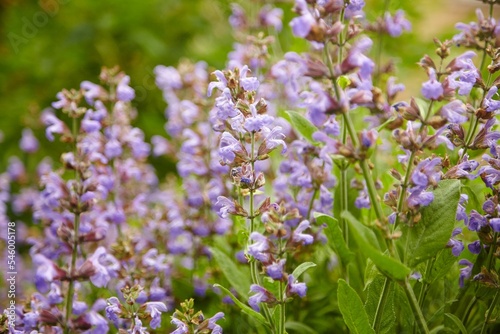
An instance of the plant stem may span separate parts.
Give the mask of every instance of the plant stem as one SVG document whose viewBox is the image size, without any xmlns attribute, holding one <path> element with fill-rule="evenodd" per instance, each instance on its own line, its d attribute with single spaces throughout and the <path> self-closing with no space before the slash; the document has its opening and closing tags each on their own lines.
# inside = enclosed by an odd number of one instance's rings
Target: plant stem
<svg viewBox="0 0 500 334">
<path fill-rule="evenodd" d="M 314 202 L 315 199 L 319 191 L 319 188 L 315 187 L 310 201 L 309 203 L 308 210 L 306 218 L 310 220 L 311 219 L 311 215 Z"/>
<path fill-rule="evenodd" d="M 390 290 L 391 280 L 387 277 L 386 276 L 384 284 L 376 311 L 375 310 L 374 321 L 372 327 L 375 331 L 375 333 L 379 333 L 379 328 L 381 323 L 382 315 L 384 310 L 385 304 L 387 300 L 388 294 L 389 288 Z"/>
<path fill-rule="evenodd" d="M 500 295 L 500 290 L 497 289 L 496 293 L 487 311 L 486 317 L 481 330 L 480 334 L 482 334 L 486 333 L 486 329 L 488 325 L 488 323 L 495 307 L 498 304 Z"/>
<path fill-rule="evenodd" d="M 424 317 L 413 290 L 407 278 L 404 283 L 405 284 L 402 284 L 408 299 L 416 320 L 419 329 L 421 333 L 429 333 L 429 331 Z"/>
<path fill-rule="evenodd" d="M 73 278 L 75 271 L 76 260 L 78 251 L 78 244 L 79 238 L 78 234 L 80 222 L 80 214 L 75 212 L 74 225 L 74 234 L 72 254 L 71 262 L 71 266 L 69 272 L 70 273 L 68 290 L 67 295 L 66 311 L 66 315 L 65 319 L 66 321 L 65 334 L 70 334 L 70 326 L 69 328 L 71 313 L 72 315 L 72 307 L 74 291 L 74 282 Z"/>
<path fill-rule="evenodd" d="M 493 256 L 496 250 L 497 246 L 497 242 L 499 235 L 500 237 L 500 232 L 495 232 L 493 235 L 493 240 L 491 245 L 489 251 L 486 263 L 487 263 L 487 270 L 489 271 L 493 268 L 494 256 Z"/>
</svg>

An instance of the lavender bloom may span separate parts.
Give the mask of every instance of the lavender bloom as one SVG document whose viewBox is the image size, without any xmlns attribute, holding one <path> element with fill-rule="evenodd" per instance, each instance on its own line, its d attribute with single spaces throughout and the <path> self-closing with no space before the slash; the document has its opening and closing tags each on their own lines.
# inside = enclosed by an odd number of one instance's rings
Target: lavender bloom
<svg viewBox="0 0 500 334">
<path fill-rule="evenodd" d="M 269 5 L 265 5 L 261 10 L 259 14 L 259 19 L 262 25 L 265 26 L 272 26 L 277 32 L 281 31 L 282 27 L 282 23 L 283 11 L 281 8 L 273 8 Z"/>
<path fill-rule="evenodd" d="M 274 262 L 266 267 L 266 272 L 268 276 L 275 280 L 281 280 L 283 276 L 284 265 L 285 265 L 286 260 L 281 258 L 278 262 Z"/>
<path fill-rule="evenodd" d="M 365 1 L 363 0 L 351 0 L 349 4 L 347 6 L 345 10 L 345 16 L 347 19 L 351 19 L 355 16 L 362 16 L 363 14 L 362 10 L 365 5 Z"/>
<path fill-rule="evenodd" d="M 27 153 L 34 153 L 38 150 L 39 146 L 39 142 L 33 134 L 32 130 L 28 128 L 24 128 L 22 132 L 22 137 L 20 143 L 20 149 Z"/>
<path fill-rule="evenodd" d="M 107 298 L 107 302 L 108 306 L 106 306 L 105 311 L 107 318 L 111 320 L 115 325 L 116 326 L 118 326 L 119 319 L 118 316 L 122 311 L 122 306 L 119 300 L 115 297 Z"/>
<path fill-rule="evenodd" d="M 437 81 L 435 69 L 429 68 L 429 80 L 423 83 L 421 92 L 424 97 L 431 100 L 438 100 L 442 95 L 444 91 L 443 87 L 439 81 Z"/>
<path fill-rule="evenodd" d="M 433 193 L 424 191 L 425 188 L 421 187 L 414 187 L 409 189 L 410 196 L 409 196 L 407 200 L 409 208 L 414 208 L 423 207 L 427 206 L 433 201 L 434 197 Z"/>
<path fill-rule="evenodd" d="M 452 238 L 459 234 L 462 233 L 462 229 L 460 228 L 455 228 L 452 233 L 452 237 L 449 241 L 448 240 L 447 246 L 452 248 L 452 254 L 456 257 L 460 256 L 460 255 L 464 248 L 464 246 L 462 242 L 454 239 Z"/>
<path fill-rule="evenodd" d="M 89 81 L 84 81 L 80 84 L 80 88 L 84 91 L 83 92 L 86 102 L 90 105 L 94 105 L 94 101 L 100 97 L 103 91 L 102 87 Z"/>
<path fill-rule="evenodd" d="M 215 323 L 224 317 L 224 313 L 222 312 L 218 312 L 212 317 L 208 319 L 208 328 L 212 330 L 212 334 L 218 334 L 222 333 L 222 327 Z"/>
<path fill-rule="evenodd" d="M 168 91 L 182 88 L 182 79 L 176 68 L 170 66 L 168 67 L 161 65 L 159 65 L 154 68 L 155 78 L 156 76 L 155 82 L 158 87 L 164 91 Z"/>
<path fill-rule="evenodd" d="M 468 245 L 468 249 L 472 254 L 476 254 L 476 255 L 480 253 L 481 251 L 481 244 L 479 240 L 476 240 Z M 490 222 L 491 224 L 491 221 Z"/>
<path fill-rule="evenodd" d="M 64 123 L 60 120 L 51 112 L 44 112 L 42 115 L 42 122 L 47 126 L 46 131 L 46 136 L 49 141 L 54 141 L 54 133 L 61 134 L 64 132 L 65 127 Z"/>
<path fill-rule="evenodd" d="M 500 102 L 499 100 L 495 100 L 491 99 L 497 94 L 498 88 L 494 86 L 490 88 L 490 89 L 487 93 L 484 100 L 483 105 L 487 112 L 492 112 L 496 113 L 500 108 Z"/>
<path fill-rule="evenodd" d="M 178 319 L 174 317 L 172 317 L 171 323 L 176 326 L 177 326 L 177 329 L 170 334 L 185 334 L 189 333 L 189 328 L 185 323 Z"/>
<path fill-rule="evenodd" d="M 441 158 L 436 158 L 432 159 L 428 158 L 419 163 L 413 171 L 411 179 L 413 183 L 417 186 L 425 188 L 430 184 L 433 185 L 437 185 L 437 183 L 440 179 L 441 175 L 439 171 L 439 167 L 441 163 Z"/>
<path fill-rule="evenodd" d="M 500 218 L 493 218 L 489 220 L 489 223 L 491 227 L 494 232 L 500 232 Z"/>
<path fill-rule="evenodd" d="M 406 20 L 404 16 L 405 14 L 403 10 L 398 10 L 392 18 L 390 13 L 385 12 L 384 18 L 386 29 L 390 36 L 395 37 L 399 36 L 404 32 L 402 30 L 411 31 L 411 23 L 407 20 Z"/>
<path fill-rule="evenodd" d="M 459 284 L 462 289 L 464 286 L 464 280 L 470 278 L 472 270 L 473 265 L 474 264 L 469 261 L 465 259 L 461 259 L 459 262 L 459 265 L 465 265 L 465 267 L 460 269 Z"/>
<path fill-rule="evenodd" d="M 125 102 L 129 102 L 135 98 L 135 91 L 129 85 L 130 81 L 130 77 L 126 74 L 120 81 L 117 86 L 116 91 L 116 95 L 118 100 Z"/>
<path fill-rule="evenodd" d="M 296 294 L 301 298 L 305 297 L 307 291 L 307 287 L 305 283 L 300 283 L 294 279 L 294 277 L 291 273 L 288 277 L 287 294 L 289 296 Z"/>
<path fill-rule="evenodd" d="M 148 330 L 147 332 L 147 327 L 143 327 L 142 324 L 141 320 L 136 316 L 134 322 L 135 323 L 134 327 L 132 331 L 133 334 L 149 334 Z M 154 328 L 153 326 L 152 328 Z"/>
<path fill-rule="evenodd" d="M 272 303 L 276 301 L 276 299 L 269 291 L 262 287 L 256 284 L 252 284 L 250 288 L 250 292 L 254 292 L 255 294 L 249 297 L 248 302 L 251 307 L 256 311 L 259 312 L 260 310 L 259 304 L 263 302 L 266 303 Z"/>
<path fill-rule="evenodd" d="M 223 162 L 227 164 L 233 162 L 235 158 L 237 153 L 243 152 L 243 148 L 239 140 L 236 139 L 232 134 L 228 132 L 224 132 L 221 137 L 220 141 L 219 152 Z"/>
<path fill-rule="evenodd" d="M 226 197 L 222 196 L 218 196 L 215 205 L 220 207 L 218 214 L 221 218 L 227 218 L 229 214 L 234 214 L 236 211 L 235 203 L 234 200 L 229 199 Z"/>
<path fill-rule="evenodd" d="M 464 194 L 461 194 L 460 196 L 459 203 L 457 208 L 456 219 L 458 221 L 463 220 L 465 225 L 468 225 L 468 216 L 465 209 L 465 205 L 464 205 L 468 200 L 468 195 Z"/>
<path fill-rule="evenodd" d="M 39 254 L 35 254 L 33 258 L 33 262 L 37 267 L 37 268 L 34 280 L 37 288 L 41 293 L 45 293 L 49 291 L 52 282 L 57 279 L 61 276 L 57 268 L 54 263 L 43 255 Z"/>
<path fill-rule="evenodd" d="M 291 20 L 290 25 L 292 27 L 292 31 L 295 36 L 302 38 L 306 38 L 312 28 L 317 22 L 308 9 L 305 0 L 295 0 L 295 7 L 301 15 L 301 16 L 295 18 Z"/>
<path fill-rule="evenodd" d="M 355 200 L 355 203 L 354 203 L 357 208 L 360 209 L 364 208 L 369 209 L 371 206 L 370 200 L 366 190 L 364 189 L 365 190 L 360 191 L 358 196 Z"/>
<path fill-rule="evenodd" d="M 232 27 L 234 28 L 241 29 L 246 26 L 246 18 L 245 13 L 242 7 L 236 3 L 232 3 L 231 6 L 231 14 L 229 18 L 229 22 Z"/>
<path fill-rule="evenodd" d="M 441 108 L 441 115 L 445 118 L 451 123 L 461 124 L 467 121 L 468 117 L 465 115 L 466 111 L 466 107 L 464 103 L 460 100 L 453 100 Z"/>
<path fill-rule="evenodd" d="M 149 313 L 152 318 L 151 322 L 150 323 L 151 328 L 153 329 L 157 328 L 161 326 L 161 314 L 162 312 L 166 312 L 168 311 L 166 305 L 162 302 L 148 302 L 144 304 L 146 308 L 146 312 Z"/>
<path fill-rule="evenodd" d="M 374 70 L 375 64 L 369 57 L 364 54 L 373 46 L 373 41 L 368 37 L 365 36 L 360 38 L 354 43 L 347 56 L 347 57 L 341 65 L 342 72 L 347 73 L 355 68 L 359 68 L 359 75 L 361 79 L 369 79 Z"/>
<path fill-rule="evenodd" d="M 302 232 L 310 227 L 310 222 L 307 220 L 303 220 L 297 227 L 294 231 L 292 235 L 292 240 L 297 243 L 303 243 L 304 245 L 308 245 L 312 243 L 314 240 L 313 236 L 307 234 L 303 234 Z"/>
<path fill-rule="evenodd" d="M 472 210 L 470 214 L 468 226 L 469 230 L 474 231 L 480 231 L 482 227 L 486 226 L 487 224 L 487 219 L 476 211 L 477 210 Z"/>
<path fill-rule="evenodd" d="M 476 81 L 480 76 L 478 71 L 471 59 L 476 53 L 466 53 L 456 58 L 455 63 L 455 67 L 459 69 L 458 71 L 454 71 L 448 76 L 446 80 L 448 81 L 450 87 L 454 89 L 458 88 L 458 94 L 464 96 L 469 95 Z"/>
<path fill-rule="evenodd" d="M 120 269 L 120 265 L 117 259 L 112 255 L 107 253 L 106 249 L 100 245 L 89 259 L 92 263 L 96 271 L 94 275 L 90 277 L 91 282 L 98 287 L 105 287 L 108 283 L 111 278 L 116 276 L 116 272 Z"/>
<path fill-rule="evenodd" d="M 275 118 L 266 114 L 262 115 L 257 114 L 257 111 L 254 103 L 253 105 L 250 105 L 250 110 L 253 116 L 246 118 L 244 128 L 249 132 L 257 132 L 259 131 L 266 126 L 268 126 L 272 124 Z"/>
<path fill-rule="evenodd" d="M 281 145 L 283 148 L 281 154 L 285 153 L 287 149 L 287 146 L 284 140 L 285 136 L 282 131 L 283 131 L 282 126 L 276 126 L 271 129 L 267 127 L 262 127 L 262 135 L 264 138 L 263 146 L 264 144 L 266 153 L 269 153 L 277 147 Z M 259 150 L 260 152 L 260 147 Z"/>
<path fill-rule="evenodd" d="M 268 263 L 270 259 L 269 249 L 270 251 L 270 241 L 263 235 L 258 232 L 252 232 L 250 236 L 251 240 L 255 241 L 254 243 L 248 246 L 248 253 L 260 262 Z"/>
</svg>

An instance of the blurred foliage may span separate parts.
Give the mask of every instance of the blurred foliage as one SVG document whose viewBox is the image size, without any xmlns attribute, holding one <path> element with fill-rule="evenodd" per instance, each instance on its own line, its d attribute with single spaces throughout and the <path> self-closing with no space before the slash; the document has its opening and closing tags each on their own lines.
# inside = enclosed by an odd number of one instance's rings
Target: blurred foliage
<svg viewBox="0 0 500 334">
<path fill-rule="evenodd" d="M 63 88 L 78 88 L 81 81 L 86 80 L 97 82 L 101 66 L 111 67 L 117 65 L 131 76 L 131 84 L 136 90 L 137 97 L 134 103 L 139 111 L 137 125 L 145 131 L 147 138 L 155 134 L 164 134 L 163 125 L 165 121 L 163 113 L 165 105 L 159 90 L 155 87 L 153 69 L 157 64 L 176 65 L 182 57 L 196 61 L 203 60 L 216 69 L 223 67 L 234 42 L 227 19 L 230 13 L 230 0 L 172 0 L 116 1 L 42 0 L 38 1 L 0 0 L 0 130 L 3 134 L 0 157 L 0 170 L 5 170 L 9 156 L 19 154 L 18 144 L 23 126 L 33 128 L 41 143 L 40 157 L 47 155 L 57 158 L 57 153 L 44 136 L 44 127 L 39 120 L 40 113 L 55 100 L 55 94 Z M 432 33 L 422 33 L 422 29 L 429 29 L 429 22 L 440 19 L 439 12 L 448 1 L 421 1 L 417 7 L 412 1 L 393 0 L 388 2 L 390 12 L 402 7 L 414 24 L 414 32 L 395 39 L 385 38 L 382 42 L 382 63 L 393 57 L 398 69 L 398 74 L 413 94 L 417 94 L 425 73 L 415 65 L 424 53 L 433 53 Z M 307 47 L 306 43 L 292 36 L 286 24 L 294 15 L 291 10 L 293 1 L 278 1 L 285 13 L 285 27 L 280 39 L 284 50 L 302 51 Z M 372 21 L 384 12 L 385 0 L 367 0 L 367 18 Z M 454 22 L 466 19 L 462 17 L 451 17 L 447 30 L 440 32 L 439 39 L 452 38 Z M 469 9 L 466 21 L 474 19 L 473 11 Z M 378 42 L 375 36 L 373 52 L 377 52 Z M 471 9 L 481 3 L 471 0 Z M 249 9 L 253 2 L 241 2 Z"/>
</svg>

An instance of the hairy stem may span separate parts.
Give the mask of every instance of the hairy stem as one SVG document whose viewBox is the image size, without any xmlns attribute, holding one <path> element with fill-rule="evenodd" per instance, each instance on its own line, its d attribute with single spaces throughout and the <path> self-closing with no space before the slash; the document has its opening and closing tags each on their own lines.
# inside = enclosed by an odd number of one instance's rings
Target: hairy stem
<svg viewBox="0 0 500 334">
<path fill-rule="evenodd" d="M 413 312 L 419 329 L 421 333 L 429 333 L 429 330 L 427 326 L 426 321 L 424 317 L 413 290 L 408 280 L 409 279 L 406 279 L 403 285 L 403 287 L 407 296 L 409 302 Z"/>
</svg>

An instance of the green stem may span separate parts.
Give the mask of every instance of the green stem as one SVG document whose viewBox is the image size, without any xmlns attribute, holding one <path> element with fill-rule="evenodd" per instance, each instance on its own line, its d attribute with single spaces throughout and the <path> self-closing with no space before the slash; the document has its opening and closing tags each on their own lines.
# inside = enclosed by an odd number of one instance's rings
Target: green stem
<svg viewBox="0 0 500 334">
<path fill-rule="evenodd" d="M 381 324 L 382 315 L 384 310 L 385 304 L 387 300 L 388 294 L 389 288 L 390 290 L 391 280 L 387 277 L 386 276 L 379 301 L 377 308 L 375 312 L 373 326 L 372 326 L 375 331 L 375 333 L 379 333 L 380 324 Z"/>
<path fill-rule="evenodd" d="M 491 245 L 489 251 L 486 263 L 487 263 L 487 270 L 489 271 L 493 268 L 494 256 L 493 256 L 496 250 L 497 246 L 497 241 L 500 234 L 500 232 L 495 232 L 493 235 L 493 240 Z"/>
<path fill-rule="evenodd" d="M 306 217 L 310 220 L 311 219 L 311 215 L 314 202 L 315 199 L 319 191 L 319 188 L 315 187 L 311 199 L 309 203 L 307 215 Z"/>
<path fill-rule="evenodd" d="M 462 319 L 461 319 L 464 326 L 466 326 L 466 324 L 468 320 L 469 315 L 473 307 L 477 301 L 477 298 L 474 296 L 471 301 L 468 305 L 466 311 L 465 311 Z"/>
<path fill-rule="evenodd" d="M 425 318 L 424 317 L 413 290 L 407 278 L 404 283 L 405 284 L 402 284 L 413 312 L 419 329 L 421 333 L 429 333 Z"/>
<path fill-rule="evenodd" d="M 488 325 L 490 319 L 494 309 L 497 304 L 498 304 L 500 295 L 500 290 L 497 289 L 496 293 L 487 311 L 486 317 L 481 330 L 480 334 L 482 334 L 486 333 L 486 329 Z"/>
</svg>

